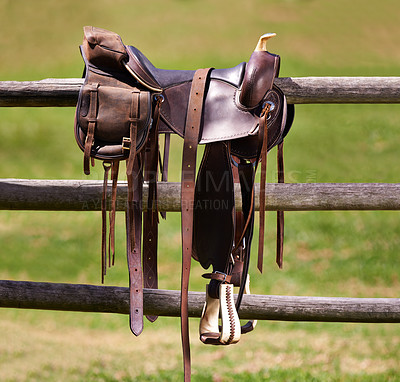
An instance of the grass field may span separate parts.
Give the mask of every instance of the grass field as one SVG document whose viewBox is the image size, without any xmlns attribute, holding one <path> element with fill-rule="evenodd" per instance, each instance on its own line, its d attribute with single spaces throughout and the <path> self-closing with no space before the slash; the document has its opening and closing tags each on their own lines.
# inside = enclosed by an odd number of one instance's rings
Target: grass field
<svg viewBox="0 0 400 382">
<path fill-rule="evenodd" d="M 398 76 L 400 71 L 400 51 L 398 47 L 400 4 L 395 0 L 372 1 L 284 0 L 280 2 L 264 1 L 159 0 L 148 2 L 113 0 L 52 2 L 48 0 L 0 0 L 0 80 L 36 80 L 46 78 L 81 77 L 83 66 L 78 50 L 84 25 L 93 25 L 117 31 L 126 43 L 138 46 L 158 67 L 188 69 L 210 66 L 228 67 L 247 60 L 259 36 L 267 32 L 276 32 L 279 36 L 271 41 L 270 50 L 282 56 L 281 76 Z M 143 334 L 136 339 L 130 334 L 127 317 L 115 315 L 33 311 L 2 309 L 0 313 L 0 381 L 178 381 L 182 379 L 179 322 L 176 318 L 160 318 L 153 324 L 147 323 Z M 335 212 L 290 212 L 285 215 L 286 233 L 284 270 L 278 270 L 274 263 L 275 214 L 267 213 L 267 225 L 265 272 L 260 276 L 251 265 L 252 292 L 263 294 L 365 297 L 400 297 L 400 264 L 399 213 L 390 211 Z M 206 347 L 197 340 L 197 320 L 191 319 L 193 381 L 400 381 L 400 328 L 398 324 L 345 324 L 260 322 L 255 332 L 244 337 L 238 345 L 225 348 Z M 294 126 L 285 143 L 287 182 L 398 182 L 399 105 L 297 105 Z M 99 284 L 100 280 L 100 214 L 93 212 L 30 212 L 0 211 L 0 279 Z M 0 111 L 0 174 L 1 178 L 83 179 L 82 155 L 73 138 L 73 108 L 5 108 Z M 171 212 L 160 228 L 160 288 L 180 289 L 180 216 Z M 127 286 L 128 280 L 125 258 L 123 216 L 119 214 L 117 232 L 117 265 L 107 274 L 106 285 Z M 171 180 L 179 181 L 182 141 L 174 140 Z M 201 267 L 194 263 L 191 280 L 191 290 L 202 290 Z M 101 166 L 97 165 L 89 179 L 102 179 Z M 272 160 L 268 175 L 270 181 L 276 181 L 276 169 Z"/>
</svg>

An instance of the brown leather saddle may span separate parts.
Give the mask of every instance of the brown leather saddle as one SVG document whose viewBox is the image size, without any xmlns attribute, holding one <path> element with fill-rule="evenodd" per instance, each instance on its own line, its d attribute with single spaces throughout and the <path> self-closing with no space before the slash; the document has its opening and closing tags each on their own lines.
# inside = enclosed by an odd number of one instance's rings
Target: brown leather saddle
<svg viewBox="0 0 400 382">
<path fill-rule="evenodd" d="M 258 268 L 262 269 L 267 151 L 278 145 L 278 181 L 283 183 L 283 140 L 290 128 L 294 117 L 294 106 L 287 104 L 284 94 L 273 83 L 279 72 L 280 57 L 266 51 L 266 42 L 273 34 L 262 36 L 249 61 L 228 69 L 166 70 L 156 68 L 136 47 L 124 45 L 118 34 L 99 28 L 85 27 L 81 52 L 85 63 L 84 84 L 80 91 L 75 120 L 75 137 L 84 154 L 84 172 L 89 175 L 93 159 L 102 159 L 105 172 L 102 205 L 103 228 L 102 251 L 102 279 L 114 261 L 114 235 L 117 179 L 120 160 L 125 160 L 128 189 L 126 212 L 127 252 L 130 281 L 130 326 L 133 333 L 138 336 L 143 330 L 143 288 L 157 288 L 157 232 L 158 218 L 157 181 L 167 181 L 170 133 L 177 134 L 183 138 L 182 176 L 181 181 L 182 231 L 182 273 L 181 318 L 185 379 L 190 380 L 190 356 L 188 326 L 188 287 L 191 258 L 195 259 L 206 269 L 212 266 L 212 271 L 202 276 L 211 280 L 207 286 L 206 301 L 200 323 L 200 340 L 206 344 L 225 345 L 238 342 L 241 334 L 254 329 L 255 321 L 240 326 L 238 312 L 243 293 L 249 293 L 248 270 L 254 223 L 254 187 L 257 168 L 261 166 L 260 197 L 260 239 Z M 278 212 L 278 229 L 277 262 L 282 265 L 283 241 L 283 212 Z M 206 144 L 200 167 L 196 175 L 196 156 L 198 144 Z M 143 182 L 150 184 L 146 210 L 142 210 Z M 107 205 L 107 185 L 110 169 L 112 181 L 111 206 Z M 241 192 L 241 206 L 235 206 L 235 189 Z M 238 297 L 234 302 L 233 286 L 239 287 Z M 163 134 L 164 148 L 158 143 Z M 109 233 L 107 223 L 107 209 L 109 210 Z M 148 316 L 151 322 L 158 317 Z"/>
</svg>

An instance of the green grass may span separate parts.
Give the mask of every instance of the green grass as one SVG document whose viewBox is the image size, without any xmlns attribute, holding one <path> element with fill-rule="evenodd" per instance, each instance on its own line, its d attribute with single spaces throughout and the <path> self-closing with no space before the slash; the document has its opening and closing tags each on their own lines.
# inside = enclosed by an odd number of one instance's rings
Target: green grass
<svg viewBox="0 0 400 382">
<path fill-rule="evenodd" d="M 397 1 L 324 1 L 302 0 L 229 2 L 172 0 L 146 2 L 119 0 L 53 2 L 49 0 L 29 2 L 0 0 L 0 51 L 0 80 L 35 80 L 51 77 L 81 77 L 83 66 L 78 49 L 84 25 L 96 25 L 120 33 L 125 43 L 136 45 L 159 67 L 189 69 L 208 66 L 227 67 L 247 60 L 260 34 L 272 31 L 279 35 L 271 41 L 270 50 L 282 56 L 281 76 L 395 76 L 399 74 L 398 17 L 400 7 Z M 0 313 L 0 381 L 182 381 L 179 323 L 176 318 L 159 318 L 153 326 L 146 322 L 144 333 L 136 339 L 130 335 L 127 317 L 118 315 L 2 309 Z M 285 264 L 281 272 L 274 263 L 275 213 L 267 213 L 267 225 L 265 271 L 260 277 L 251 261 L 252 292 L 265 294 L 372 297 L 399 297 L 399 261 L 398 211 L 333 211 L 329 212 L 288 212 L 285 216 Z M 194 381 L 399 381 L 400 337 L 398 324 L 344 324 L 259 322 L 255 332 L 244 337 L 238 345 L 224 348 L 206 347 L 197 340 L 197 320 L 192 319 L 191 330 Z M 399 105 L 297 105 L 294 125 L 285 143 L 285 167 L 287 182 L 398 182 Z M 99 284 L 100 280 L 100 214 L 96 212 L 36 212 L 0 211 L 0 279 Z M 3 108 L 0 112 L 0 177 L 5 178 L 63 179 L 86 179 L 82 170 L 82 154 L 75 142 L 73 132 L 74 108 Z M 180 288 L 180 214 L 169 213 L 167 221 L 160 224 L 160 288 Z M 124 286 L 128 283 L 125 255 L 123 214 L 117 214 L 117 265 L 107 273 L 106 284 Z M 171 161 L 171 181 L 179 181 L 182 141 L 174 139 Z M 191 280 L 191 290 L 203 290 L 202 268 L 194 262 Z M 271 159 L 268 171 L 268 181 L 276 181 L 276 167 Z M 98 163 L 89 179 L 102 179 L 102 167 Z"/>
<path fill-rule="evenodd" d="M 305 372 L 301 369 L 288 370 L 277 368 L 272 369 L 255 373 L 244 372 L 236 374 L 232 376 L 226 375 L 216 376 L 206 371 L 196 374 L 192 378 L 193 382 L 204 382 L 213 380 L 217 380 L 222 382 L 245 381 L 252 382 L 273 381 L 300 382 L 339 382 L 343 381 L 354 382 L 373 382 L 388 382 L 397 380 L 397 372 L 393 370 L 390 374 L 376 374 L 370 375 L 366 374 L 356 375 L 349 375 L 344 378 L 339 376 L 333 376 L 329 373 L 323 373 L 319 374 L 315 373 Z M 136 381 L 166 381 L 170 382 L 181 381 L 183 377 L 182 373 L 174 372 L 170 373 L 162 372 L 156 375 L 141 375 L 137 377 Z M 104 372 L 91 372 L 84 376 L 86 381 L 105 381 L 114 382 L 118 381 L 129 382 L 131 378 L 120 378 L 109 374 Z"/>
</svg>

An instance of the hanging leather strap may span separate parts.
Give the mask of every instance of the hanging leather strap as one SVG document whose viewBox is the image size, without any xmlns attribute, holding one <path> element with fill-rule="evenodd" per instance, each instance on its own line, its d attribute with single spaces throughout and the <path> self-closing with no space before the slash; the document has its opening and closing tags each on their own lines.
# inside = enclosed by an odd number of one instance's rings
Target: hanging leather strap
<svg viewBox="0 0 400 382">
<path fill-rule="evenodd" d="M 142 198 L 142 187 L 143 181 L 138 160 L 136 160 L 134 164 L 132 180 L 133 182 L 132 188 L 133 194 L 132 209 L 128 207 L 126 214 L 127 248 L 127 255 L 129 275 L 130 303 L 130 327 L 133 334 L 137 336 L 143 331 L 143 279 L 141 263 L 141 236 L 142 208 L 141 204 Z M 133 222 L 134 222 L 135 238 L 135 242 L 132 244 L 132 234 L 131 236 Z M 130 214 L 134 214 L 133 218 Z"/>
<path fill-rule="evenodd" d="M 147 209 L 150 210 L 158 211 L 157 189 L 158 167 L 159 144 L 158 129 L 159 122 L 160 116 L 160 111 L 161 97 L 159 97 L 156 103 L 155 110 L 154 108 L 153 124 L 148 137 L 146 154 L 145 159 L 145 181 L 148 181 L 149 187 Z M 158 223 L 158 218 L 157 213 L 155 216 Z"/>
<path fill-rule="evenodd" d="M 171 134 L 169 133 L 165 133 L 164 148 L 163 158 L 162 165 L 162 179 L 160 179 L 164 182 L 167 182 L 168 178 L 169 157 L 170 143 L 170 138 Z"/>
<path fill-rule="evenodd" d="M 188 310 L 188 288 L 192 251 L 193 229 L 193 207 L 195 188 L 196 160 L 197 148 L 199 138 L 203 105 L 206 91 L 207 79 L 210 68 L 206 69 L 200 69 L 195 72 L 191 88 L 185 126 L 185 133 L 183 151 L 182 167 L 181 190 L 182 230 L 182 268 L 181 291 L 181 331 L 183 352 L 184 374 L 184 381 L 190 381 L 191 372 L 190 357 L 189 329 Z"/>
<path fill-rule="evenodd" d="M 106 274 L 107 266 L 107 193 L 108 179 L 109 171 L 111 167 L 111 163 L 103 162 L 104 174 L 103 188 L 101 204 L 102 220 L 102 249 L 101 253 L 102 261 L 102 283 L 104 283 L 104 278 Z"/>
<path fill-rule="evenodd" d="M 129 225 L 131 230 L 128 233 L 130 237 L 129 241 L 131 246 L 131 251 L 135 246 L 136 237 L 135 232 L 135 214 L 133 213 L 134 205 L 133 207 L 134 189 L 134 172 L 134 168 L 136 156 L 136 146 L 137 126 L 138 120 L 140 113 L 140 92 L 137 90 L 132 90 L 132 99 L 129 119 L 130 125 L 130 135 L 129 139 L 130 143 L 129 152 L 129 156 L 126 165 L 126 171 L 128 186 L 127 204 L 128 204 L 127 208 L 129 211 L 129 216 L 131 220 Z"/>
<path fill-rule="evenodd" d="M 164 144 L 163 159 L 161 162 L 161 154 L 159 157 L 161 173 L 161 181 L 163 182 L 167 182 L 168 180 L 169 155 L 170 147 L 170 138 L 171 134 L 169 133 L 165 133 L 164 136 Z M 166 219 L 166 211 L 160 211 L 160 214 L 163 219 Z"/>
<path fill-rule="evenodd" d="M 267 143 L 268 142 L 267 123 L 268 115 L 270 110 L 270 106 L 268 103 L 262 111 L 259 122 L 258 143 L 258 153 L 255 162 L 254 174 L 256 173 L 261 159 L 262 157 L 263 168 L 261 174 L 259 204 L 264 203 L 263 208 L 265 209 L 265 193 L 266 171 L 266 158 L 268 150 Z M 260 214 L 259 248 L 258 259 L 258 268 L 262 273 L 263 252 L 264 230 L 265 211 L 264 214 Z M 253 213 L 249 213 L 238 243 L 242 241 L 249 227 L 253 217 Z M 255 182 L 252 185 L 249 211 L 254 211 L 254 188 Z M 260 211 L 261 213 L 261 206 Z"/>
<path fill-rule="evenodd" d="M 257 267 L 262 274 L 263 262 L 264 233 L 265 231 L 265 200 L 266 178 L 267 159 L 268 141 L 268 131 L 267 120 L 270 108 L 269 103 L 264 110 L 262 115 L 260 119 L 260 128 L 259 133 L 262 137 L 261 158 L 260 190 L 259 201 L 259 237 L 258 258 Z"/>
<path fill-rule="evenodd" d="M 89 176 L 90 173 L 90 157 L 92 146 L 93 146 L 95 129 L 97 121 L 98 99 L 98 90 L 99 84 L 95 83 L 90 85 L 86 85 L 90 90 L 90 102 L 88 116 L 88 128 L 85 142 L 84 153 L 84 173 Z"/>
<path fill-rule="evenodd" d="M 141 263 L 141 240 L 142 208 L 141 204 L 142 196 L 142 185 L 143 181 L 140 169 L 140 164 L 136 154 L 136 145 L 137 127 L 140 114 L 140 92 L 137 90 L 133 90 L 129 117 L 130 127 L 130 137 L 129 156 L 126 165 L 126 171 L 128 186 L 126 217 L 127 245 L 127 255 L 130 285 L 130 327 L 133 334 L 137 336 L 143 331 L 143 277 Z"/>
<path fill-rule="evenodd" d="M 238 245 L 242 245 L 242 256 L 243 258 L 242 275 L 240 282 L 240 286 L 236 301 L 236 308 L 239 313 L 240 303 L 241 305 L 242 298 L 246 288 L 246 276 L 248 273 L 250 262 L 250 252 L 254 226 L 254 208 L 252 207 L 254 204 L 254 194 L 255 172 L 252 164 L 242 160 L 238 165 L 238 172 L 242 197 L 242 210 L 244 221 L 249 222 L 249 223 L 245 231 L 242 231 L 244 235 Z"/>
<path fill-rule="evenodd" d="M 283 265 L 283 254 L 284 232 L 284 211 L 277 211 L 277 243 L 276 262 L 280 269 Z M 284 176 L 284 171 L 283 148 L 283 141 L 277 146 L 277 157 L 278 179 L 278 183 L 285 183 Z"/>
<path fill-rule="evenodd" d="M 145 150 L 144 180 L 149 183 L 149 187 L 147 211 L 143 212 L 143 270 L 144 288 L 158 289 L 157 255 L 158 237 L 158 212 L 157 189 L 158 167 L 159 146 L 158 141 L 158 126 L 160 113 L 159 112 L 161 97 L 159 97 L 156 104 L 155 108 L 152 128 L 149 135 Z M 146 317 L 150 322 L 154 322 L 158 316 L 147 315 Z"/>
<path fill-rule="evenodd" d="M 117 190 L 117 186 L 119 167 L 119 161 L 114 161 L 112 164 L 111 174 L 112 184 L 112 190 L 111 207 L 109 215 L 110 226 L 109 241 L 109 266 L 114 265 L 115 259 L 115 220 L 116 208 Z"/>
<path fill-rule="evenodd" d="M 232 270 L 231 279 L 231 283 L 236 287 L 240 286 L 242 274 L 243 274 L 243 266 L 244 254 L 243 243 L 239 243 L 238 241 L 241 235 L 245 223 L 245 219 L 242 206 L 242 210 L 236 209 L 235 210 L 234 230 L 235 234 L 234 239 L 234 248 L 238 248 L 239 250 L 233 251 L 232 255 L 234 260 L 234 265 Z M 235 158 L 231 162 L 232 173 L 234 184 L 235 186 L 240 184 L 239 169 L 239 162 L 238 164 L 239 159 Z"/>
<path fill-rule="evenodd" d="M 158 289 L 157 255 L 158 237 L 157 211 L 150 210 L 143 212 L 143 272 L 144 288 Z M 154 315 L 147 315 L 146 317 L 150 322 L 154 322 L 158 317 Z"/>
</svg>

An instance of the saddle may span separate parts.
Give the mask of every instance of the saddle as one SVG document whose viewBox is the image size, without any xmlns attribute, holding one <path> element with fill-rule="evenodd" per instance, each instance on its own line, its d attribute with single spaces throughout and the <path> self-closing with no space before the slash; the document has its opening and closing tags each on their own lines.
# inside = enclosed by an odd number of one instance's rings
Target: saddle
<svg viewBox="0 0 400 382">
<path fill-rule="evenodd" d="M 275 34 L 262 35 L 248 62 L 227 69 L 165 70 L 157 68 L 135 47 L 124 45 L 119 35 L 101 28 L 85 27 L 83 43 L 80 48 L 85 65 L 84 82 L 79 94 L 75 118 L 75 135 L 77 143 L 84 153 L 84 173 L 89 174 L 95 158 L 103 161 L 104 181 L 102 204 L 102 283 L 108 267 L 114 264 L 115 252 L 115 218 L 117 181 L 120 161 L 126 161 L 126 175 L 128 186 L 127 204 L 125 211 L 130 294 L 130 329 L 137 336 L 143 331 L 143 288 L 157 288 L 157 239 L 159 215 L 165 218 L 165 213 L 159 213 L 157 194 L 157 181 L 167 181 L 170 134 L 177 134 L 183 138 L 183 150 L 181 184 L 182 242 L 181 316 L 182 339 L 185 380 L 190 380 L 190 358 L 188 316 L 188 285 L 192 257 L 205 269 L 212 268 L 202 276 L 210 280 L 206 288 L 206 298 L 199 330 L 200 340 L 205 344 L 226 345 L 238 342 L 242 333 L 250 332 L 257 322 L 250 321 L 241 327 L 238 313 L 243 294 L 249 292 L 248 271 L 255 216 L 255 173 L 260 166 L 260 227 L 258 268 L 262 272 L 267 151 L 278 145 L 278 181 L 283 183 L 283 140 L 293 123 L 294 107 L 287 104 L 283 93 L 273 82 L 279 73 L 280 57 L 266 51 L 266 41 Z M 277 263 L 282 266 L 283 244 L 283 211 L 278 211 Z M 196 174 L 196 157 L 198 144 L 206 145 L 199 169 Z M 149 188 L 147 207 L 142 209 L 143 182 L 148 182 Z M 235 188 L 241 192 L 241 206 L 235 207 Z M 111 203 L 107 197 L 108 179 L 111 171 Z M 234 302 L 233 286 L 239 287 L 238 297 Z M 158 317 L 146 316 L 152 323 Z"/>
</svg>

